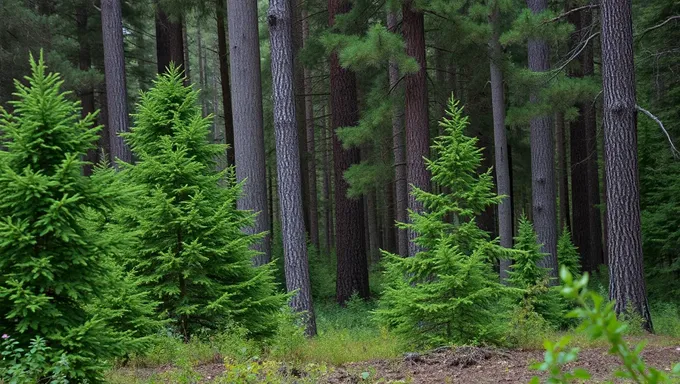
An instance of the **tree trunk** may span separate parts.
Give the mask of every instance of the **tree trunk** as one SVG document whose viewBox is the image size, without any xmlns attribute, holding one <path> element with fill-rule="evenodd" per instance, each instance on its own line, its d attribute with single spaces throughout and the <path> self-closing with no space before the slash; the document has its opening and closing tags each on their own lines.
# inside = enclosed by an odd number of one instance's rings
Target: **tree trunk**
<svg viewBox="0 0 680 384">
<path fill-rule="evenodd" d="M 311 70 L 304 68 L 303 74 L 304 88 L 306 139 L 307 163 L 308 200 L 309 224 L 310 241 L 318 250 L 319 244 L 318 202 L 317 195 L 316 162 L 315 124 L 314 115 L 314 108 L 312 94 Z M 309 27 L 307 11 L 303 9 L 301 12 L 302 16 L 302 33 L 303 47 L 309 38 Z"/>
<path fill-rule="evenodd" d="M 603 83 L 605 162 L 607 190 L 608 251 L 610 278 L 609 292 L 611 300 L 616 300 L 615 309 L 618 314 L 625 313 L 627 306 L 631 306 L 644 320 L 643 327 L 649 331 L 653 329 L 647 299 L 643 268 L 643 259 L 641 237 L 639 178 L 638 172 L 636 118 L 636 99 L 632 17 L 632 6 L 630 0 L 601 0 L 602 22 L 602 67 Z"/>
<path fill-rule="evenodd" d="M 202 92 L 205 92 L 207 89 L 207 84 L 205 66 L 205 55 L 203 51 L 203 46 L 201 29 L 200 22 L 197 25 L 197 37 L 198 55 L 199 77 L 199 85 Z M 204 95 L 201 97 L 202 115 L 207 117 L 208 113 L 207 102 L 206 102 L 204 93 L 202 93 Z"/>
<path fill-rule="evenodd" d="M 569 181 L 568 177 L 569 173 L 568 163 L 566 153 L 566 138 L 564 113 L 558 112 L 555 117 L 556 152 L 557 160 L 557 174 L 559 206 L 559 218 L 558 222 L 560 226 L 560 230 L 564 228 L 571 228 L 569 201 Z"/>
<path fill-rule="evenodd" d="M 224 118 L 225 134 L 224 138 L 226 143 L 229 147 L 227 150 L 227 161 L 229 165 L 235 165 L 234 138 L 234 127 L 232 110 L 231 93 L 228 61 L 227 40 L 224 17 L 225 8 L 224 4 L 224 0 L 217 0 L 216 5 L 217 34 L 218 36 L 218 50 L 219 64 L 221 83 L 223 112 Z"/>
<path fill-rule="evenodd" d="M 182 31 L 183 55 L 183 63 L 186 80 L 186 84 L 191 84 L 190 57 L 190 53 L 187 28 L 186 20 L 184 18 L 181 23 Z"/>
<path fill-rule="evenodd" d="M 119 160 L 130 163 L 132 159 L 130 149 L 119 134 L 129 131 L 126 81 L 121 4 L 119 0 L 101 0 L 101 8 L 104 60 L 108 113 L 108 127 L 110 138 L 111 158 L 116 168 Z"/>
<path fill-rule="evenodd" d="M 409 188 L 413 186 L 425 191 L 430 191 L 430 175 L 424 159 L 429 156 L 428 97 L 427 93 L 424 16 L 421 11 L 414 8 L 413 0 L 406 0 L 402 8 L 402 22 L 407 54 L 415 59 L 420 67 L 417 73 L 406 76 L 405 110 L 407 177 Z M 409 255 L 413 256 L 422 249 L 413 241 L 417 235 L 410 230 L 408 234 L 409 241 Z M 423 204 L 418 202 L 410 192 L 408 198 L 408 208 L 415 212 L 423 212 Z"/>
<path fill-rule="evenodd" d="M 595 270 L 604 263 L 602 236 L 602 227 L 600 207 L 600 186 L 598 156 L 596 110 L 592 102 L 583 102 L 583 107 L 585 132 L 587 144 L 588 192 L 589 196 L 588 201 L 589 208 L 590 250 L 591 257 L 590 266 Z M 581 63 L 584 76 L 589 77 L 594 76 L 593 44 L 588 44 L 584 49 Z M 592 21 L 592 14 L 593 10 L 584 10 L 582 16 L 582 25 L 587 26 L 591 25 Z"/>
<path fill-rule="evenodd" d="M 270 0 L 267 20 L 269 27 L 271 47 L 271 65 L 273 85 L 274 116 L 279 197 L 281 209 L 282 229 L 284 252 L 286 284 L 288 292 L 298 291 L 291 299 L 290 305 L 297 312 L 304 312 L 305 333 L 309 336 L 313 336 L 317 333 L 311 293 L 302 205 L 301 175 L 299 166 L 298 137 L 295 109 L 293 49 L 292 36 L 292 12 L 288 0 Z"/>
<path fill-rule="evenodd" d="M 369 298 L 368 270 L 365 245 L 364 214 L 361 199 L 348 199 L 347 194 L 349 186 L 343 176 L 345 171 L 353 164 L 360 163 L 360 153 L 358 148 L 345 150 L 335 132 L 338 127 L 355 126 L 359 121 L 356 81 L 354 73 L 341 67 L 339 61 L 337 53 L 333 52 L 330 58 L 331 126 L 333 133 L 333 157 L 334 167 L 336 231 L 335 230 L 337 263 L 336 298 L 339 303 L 343 304 L 355 293 L 364 298 Z M 329 23 L 332 28 L 335 21 L 335 16 L 349 11 L 351 6 L 349 0 L 329 0 L 328 4 L 329 18 Z"/>
<path fill-rule="evenodd" d="M 185 69 L 184 56 L 184 48 L 182 28 L 182 24 L 181 20 L 172 20 L 167 13 L 156 4 L 157 7 L 155 20 L 157 63 L 157 69 L 158 73 L 163 73 L 172 61 L 178 67 Z"/>
<path fill-rule="evenodd" d="M 78 62 L 78 66 L 81 71 L 85 72 L 90 70 L 92 65 L 91 50 L 88 35 L 88 2 L 84 1 L 76 11 L 77 34 L 79 47 Z M 94 89 L 88 80 L 86 87 L 79 89 L 79 96 L 81 104 L 81 114 L 83 118 L 88 115 L 95 112 L 95 102 Z M 83 169 L 85 175 L 89 176 L 92 172 L 93 166 L 99 162 L 99 148 L 89 149 L 84 160 L 92 164 L 86 164 Z M 103 130 L 99 132 L 100 136 L 107 133 Z"/>
<path fill-rule="evenodd" d="M 231 96 L 233 116 L 236 177 L 239 182 L 246 180 L 243 187 L 243 192 L 237 203 L 238 209 L 249 210 L 258 213 L 253 226 L 247 230 L 251 233 L 269 232 L 269 219 L 267 203 L 267 187 L 261 80 L 257 3 L 238 0 L 227 0 L 229 30 L 238 32 L 231 35 L 229 40 L 230 50 L 232 89 Z M 255 265 L 263 265 L 271 261 L 271 238 L 269 233 L 255 248 L 261 253 L 253 259 Z"/>
<path fill-rule="evenodd" d="M 588 156 L 587 139 L 585 131 L 584 103 L 578 103 L 579 117 L 570 124 L 571 171 L 573 227 L 572 231 L 574 244 L 578 249 L 581 257 L 581 263 L 584 271 L 592 271 L 591 261 L 590 238 L 589 198 L 588 181 Z M 581 21 L 581 12 L 570 12 L 567 19 L 574 26 L 575 30 L 570 39 L 570 50 L 576 50 L 584 37 L 581 32 L 584 26 Z M 584 78 L 580 63 L 569 69 L 569 76 L 575 78 Z M 567 10 L 573 9 L 576 5 L 569 0 Z M 577 59 L 581 61 L 584 57 L 580 55 Z"/>
<path fill-rule="evenodd" d="M 542 250 L 547 255 L 541 263 L 542 267 L 549 268 L 551 277 L 557 278 L 557 263 L 556 246 L 557 240 L 556 191 L 554 171 L 554 143 L 553 124 L 549 115 L 533 117 L 530 122 L 531 136 L 532 207 L 533 220 Z M 529 70 L 536 72 L 544 72 L 550 69 L 549 55 L 549 45 L 547 41 L 534 38 L 530 38 L 528 42 L 528 54 Z M 547 0 L 527 0 L 527 4 L 534 14 L 547 10 Z M 539 100 L 539 90 L 532 90 L 530 102 L 536 104 Z"/>
<path fill-rule="evenodd" d="M 370 258 L 373 263 L 377 263 L 380 257 L 378 224 L 377 207 L 376 191 L 371 191 L 365 196 L 366 200 L 367 212 Z"/>
<path fill-rule="evenodd" d="M 500 34 L 500 14 L 497 4 L 493 8 L 489 17 L 492 30 L 492 35 L 489 43 L 490 65 L 490 76 L 492 99 L 492 108 L 494 127 L 495 171 L 496 175 L 497 193 L 505 197 L 498 206 L 498 228 L 501 246 L 512 249 L 513 243 L 513 228 L 512 213 L 513 207 L 508 154 L 507 134 L 505 123 L 505 98 L 504 77 L 502 67 L 502 50 L 499 42 Z M 511 260 L 500 260 L 500 274 L 501 280 L 507 279 Z"/>
<path fill-rule="evenodd" d="M 392 128 L 394 160 L 394 168 L 395 172 L 394 179 L 395 198 L 394 205 L 395 218 L 397 222 L 406 223 L 408 219 L 407 213 L 408 205 L 408 196 L 407 169 L 404 136 L 404 123 L 403 108 L 401 104 L 397 103 L 393 106 L 392 117 Z M 389 61 L 389 81 L 391 92 L 398 94 L 400 90 L 399 73 L 398 67 L 396 61 Z M 408 257 L 408 235 L 406 229 L 400 229 L 396 227 L 397 247 L 398 254 L 403 257 Z M 389 12 L 387 18 L 387 24 L 390 31 L 397 34 L 398 19 L 395 12 Z"/>
<path fill-rule="evenodd" d="M 331 179 L 331 168 L 330 159 L 332 155 L 332 133 L 329 125 L 327 128 L 325 125 L 323 131 L 324 135 L 323 147 L 324 155 L 323 170 L 324 174 L 323 185 L 326 236 L 325 243 L 326 255 L 330 257 L 331 253 L 332 245 L 334 243 L 333 234 L 334 223 L 332 213 L 332 198 L 331 194 L 332 190 Z M 327 111 L 326 107 L 324 104 L 323 115 L 325 116 Z M 325 118 L 328 123 L 330 119 Z"/>
</svg>

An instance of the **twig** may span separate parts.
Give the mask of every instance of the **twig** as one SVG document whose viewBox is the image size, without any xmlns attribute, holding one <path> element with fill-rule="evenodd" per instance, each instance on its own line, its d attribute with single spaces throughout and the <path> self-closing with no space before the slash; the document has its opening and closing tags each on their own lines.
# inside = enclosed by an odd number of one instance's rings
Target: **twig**
<svg viewBox="0 0 680 384">
<path fill-rule="evenodd" d="M 541 24 L 546 24 L 548 23 L 557 21 L 567 16 L 572 13 L 580 11 L 584 9 L 594 8 L 598 8 L 600 4 L 590 4 L 584 6 L 578 7 L 570 10 L 555 17 L 551 19 L 546 20 Z"/>
<path fill-rule="evenodd" d="M 663 132 L 666 136 L 669 142 L 673 156 L 676 158 L 680 157 L 680 153 L 675 146 L 668 132 L 665 128 L 662 122 L 655 116 L 652 113 L 636 104 L 635 106 L 637 110 L 639 110 L 657 123 Z"/>
<path fill-rule="evenodd" d="M 645 34 L 656 29 L 660 28 L 666 24 L 673 20 L 680 19 L 680 15 L 675 15 L 677 16 L 671 16 L 661 23 L 646 29 L 637 35 L 636 38 L 638 39 L 642 38 Z"/>
</svg>

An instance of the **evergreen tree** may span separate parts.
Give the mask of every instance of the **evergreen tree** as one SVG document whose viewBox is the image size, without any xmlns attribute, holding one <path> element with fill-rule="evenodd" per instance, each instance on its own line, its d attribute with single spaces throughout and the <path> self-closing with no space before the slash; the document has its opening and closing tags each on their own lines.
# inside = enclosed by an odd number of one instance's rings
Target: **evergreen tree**
<svg viewBox="0 0 680 384">
<path fill-rule="evenodd" d="M 572 241 L 571 234 L 568 229 L 569 228 L 564 227 L 558 241 L 557 248 L 558 262 L 560 266 L 565 266 L 573 277 L 580 277 L 581 273 L 581 269 L 580 256 L 577 248 Z"/>
<path fill-rule="evenodd" d="M 3 110 L 0 120 L 0 144 L 8 149 L 0 153 L 0 266 L 0 333 L 8 334 L 27 348 L 30 339 L 40 335 L 50 345 L 52 365 L 64 355 L 68 363 L 68 379 L 77 382 L 100 382 L 106 359 L 122 355 L 130 335 L 115 330 L 106 323 L 120 312 L 93 313 L 87 309 L 105 298 L 109 284 L 115 284 L 116 275 L 110 264 L 115 251 L 111 238 L 102 237 L 88 225 L 87 216 L 91 210 L 99 212 L 110 210 L 114 196 L 119 192 L 106 183 L 85 177 L 80 173 L 84 163 L 79 159 L 95 144 L 99 127 L 94 127 L 95 114 L 80 118 L 80 103 L 67 101 L 68 93 L 61 91 L 62 82 L 57 74 L 47 74 L 42 55 L 37 63 L 31 56 L 32 75 L 26 78 L 28 86 L 15 81 L 17 100 L 10 102 L 15 111 L 11 114 Z"/>
<path fill-rule="evenodd" d="M 197 103 L 198 92 L 184 85 L 181 72 L 172 65 L 167 74 L 159 75 L 152 89 L 142 95 L 132 131 L 126 138 L 139 162 L 129 168 L 129 180 L 140 185 L 144 191 L 137 204 L 121 212 L 126 224 L 139 231 L 139 242 L 128 262 L 154 298 L 162 302 L 160 309 L 171 318 L 176 329 L 186 339 L 201 328 L 218 329 L 230 322 L 235 322 L 247 328 L 254 337 L 271 333 L 275 314 L 285 302 L 284 297 L 276 294 L 271 265 L 254 267 L 250 261 L 258 253 L 249 247 L 262 238 L 263 234 L 250 235 L 243 232 L 243 228 L 252 225 L 253 213 L 234 209 L 241 192 L 241 185 L 234 182 L 233 166 L 221 172 L 216 171 L 215 157 L 224 153 L 225 146 L 207 143 L 212 117 L 202 117 L 200 107 Z"/>
<path fill-rule="evenodd" d="M 379 321 L 410 340 L 426 344 L 439 344 L 449 342 L 498 341 L 502 315 L 506 313 L 505 298 L 515 291 L 500 284 L 498 276 L 491 267 L 494 257 L 508 257 L 519 252 L 501 247 L 476 225 L 475 216 L 489 205 L 499 204 L 501 198 L 493 193 L 493 177 L 490 170 L 478 175 L 477 170 L 481 161 L 481 149 L 477 147 L 477 139 L 465 136 L 464 131 L 469 123 L 457 101 L 451 99 L 447 113 L 449 115 L 440 122 L 445 134 L 436 140 L 434 147 L 439 155 L 438 159 L 426 161 L 433 176 L 432 182 L 447 192 L 437 194 L 414 188 L 413 193 L 426 210 L 421 213 L 411 213 L 412 223 L 406 225 L 418 235 L 415 240 L 424 250 L 409 258 L 386 253 L 385 271 L 386 287 L 376 314 Z M 452 214 L 458 217 L 457 224 L 447 220 Z"/>
</svg>

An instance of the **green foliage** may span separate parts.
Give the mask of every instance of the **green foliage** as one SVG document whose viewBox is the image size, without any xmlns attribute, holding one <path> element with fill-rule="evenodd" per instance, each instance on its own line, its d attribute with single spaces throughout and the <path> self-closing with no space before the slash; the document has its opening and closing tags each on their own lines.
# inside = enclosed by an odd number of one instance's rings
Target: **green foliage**
<svg viewBox="0 0 680 384">
<path fill-rule="evenodd" d="M 52 361 L 52 353 L 51 348 L 47 346 L 45 340 L 40 337 L 33 338 L 26 349 L 20 347 L 18 341 L 12 339 L 9 335 L 3 334 L 0 352 L 0 383 L 25 384 L 33 384 L 39 382 L 49 384 L 65 384 L 69 383 L 66 377 L 69 367 L 65 353 L 56 361 Z"/>
<path fill-rule="evenodd" d="M 580 256 L 576 247 L 572 242 L 571 235 L 567 227 L 564 227 L 558 240 L 557 249 L 558 264 L 561 266 L 565 266 L 574 277 L 580 277 L 581 271 Z"/>
<path fill-rule="evenodd" d="M 198 93 L 185 85 L 179 69 L 171 68 L 168 73 L 157 78 L 152 89 L 141 96 L 133 128 L 126 138 L 138 160 L 134 166 L 128 166 L 126 178 L 143 189 L 137 203 L 120 211 L 120 224 L 138 232 L 138 243 L 127 257 L 128 263 L 152 298 L 162 303 L 159 309 L 171 319 L 175 330 L 186 338 L 202 329 L 219 329 L 233 322 L 248 329 L 251 336 L 258 337 L 273 333 L 272 327 L 276 314 L 285 302 L 285 296 L 276 293 L 272 266 L 253 267 L 251 260 L 257 253 L 250 248 L 263 234 L 249 235 L 242 230 L 252 224 L 254 214 L 236 209 L 236 202 L 241 192 L 240 185 L 234 182 L 233 167 L 217 172 L 215 158 L 225 151 L 225 146 L 207 143 L 211 117 L 203 118 L 197 102 Z"/>
<path fill-rule="evenodd" d="M 637 383 L 651 384 L 662 383 L 671 383 L 673 379 L 680 378 L 680 364 L 675 365 L 669 375 L 662 371 L 647 366 L 641 358 L 644 342 L 631 349 L 623 338 L 628 326 L 617 320 L 613 302 L 606 302 L 604 298 L 598 294 L 588 290 L 588 273 L 576 281 L 564 265 L 559 272 L 564 284 L 560 291 L 565 297 L 577 303 L 578 307 L 571 312 L 570 316 L 582 320 L 577 330 L 588 335 L 591 340 L 604 338 L 610 346 L 609 353 L 620 358 L 623 366 L 615 372 L 615 377 Z M 549 376 L 547 383 L 561 383 L 578 382 L 589 379 L 590 375 L 585 369 L 577 368 L 570 372 L 564 372 L 564 366 L 577 360 L 579 348 L 568 348 L 569 336 L 564 336 L 556 343 L 545 341 L 546 354 L 544 362 L 536 364 L 534 368 L 548 372 Z M 542 381 L 536 377 L 530 382 L 538 384 Z"/>
<path fill-rule="evenodd" d="M 523 215 L 519 221 L 518 235 L 515 239 L 515 249 L 519 251 L 514 256 L 508 280 L 512 286 L 525 290 L 521 305 L 526 315 L 531 317 L 530 313 L 534 311 L 546 320 L 551 326 L 561 327 L 565 326 L 564 315 L 567 309 L 566 304 L 555 287 L 551 287 L 549 278 L 548 269 L 540 266 L 541 261 L 545 258 L 545 254 L 541 252 L 541 244 L 538 243 L 538 239 L 532 223 Z"/>
<path fill-rule="evenodd" d="M 66 377 L 72 381 L 100 382 L 106 359 L 122 355 L 125 347 L 136 335 L 110 327 L 110 321 L 117 313 L 93 313 L 90 308 L 105 297 L 109 286 L 116 278 L 110 263 L 115 254 L 115 243 L 93 231 L 86 217 L 93 211 L 101 213 L 110 212 L 117 193 L 110 185 L 82 175 L 82 156 L 94 145 L 99 127 L 93 127 L 95 115 L 80 118 L 80 104 L 66 100 L 68 95 L 60 90 L 62 83 L 58 74 L 47 74 L 42 55 L 38 63 L 31 57 L 32 75 L 26 78 L 28 86 L 16 81 L 16 100 L 10 103 L 15 108 L 12 114 L 3 111 L 0 120 L 1 144 L 8 150 L 0 152 L 0 322 L 0 333 L 10 334 L 19 348 L 26 349 L 37 336 L 50 348 L 44 350 L 46 364 L 56 365 L 63 357 L 69 368 Z"/>
<path fill-rule="evenodd" d="M 436 140 L 434 148 L 441 155 L 435 160 L 427 160 L 433 182 L 448 192 L 437 194 L 415 189 L 414 196 L 425 205 L 425 213 L 411 213 L 412 223 L 405 225 L 417 234 L 416 240 L 425 250 L 408 259 L 385 252 L 385 290 L 375 313 L 379 322 L 412 342 L 429 345 L 456 342 L 497 342 L 500 338 L 501 319 L 507 311 L 504 298 L 516 291 L 499 283 L 499 277 L 493 272 L 491 263 L 494 257 L 512 255 L 514 251 L 502 248 L 477 226 L 474 218 L 488 206 L 498 203 L 499 197 L 494 194 L 491 170 L 478 174 L 481 157 L 476 138 L 465 136 L 464 131 L 468 123 L 456 101 L 452 99 L 449 104 L 448 117 L 440 121 L 445 135 Z M 456 223 L 448 222 L 447 217 L 458 216 Z"/>
</svg>

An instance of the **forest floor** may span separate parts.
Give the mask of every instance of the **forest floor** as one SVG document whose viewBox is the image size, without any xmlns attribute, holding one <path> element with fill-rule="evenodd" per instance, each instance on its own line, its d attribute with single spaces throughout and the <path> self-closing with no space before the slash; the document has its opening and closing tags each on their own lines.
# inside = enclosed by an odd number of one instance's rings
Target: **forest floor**
<svg viewBox="0 0 680 384">
<path fill-rule="evenodd" d="M 529 367 L 533 364 L 543 360 L 543 350 L 502 349 L 473 347 L 438 348 L 426 353 L 407 353 L 397 358 L 371 360 L 359 362 L 350 362 L 335 366 L 329 365 L 327 371 L 322 374 L 306 372 L 304 368 L 290 368 L 282 363 L 275 369 L 277 380 L 262 371 L 249 381 L 245 375 L 230 378 L 224 363 L 220 361 L 206 362 L 192 367 L 191 377 L 179 374 L 177 367 L 171 364 L 147 368 L 119 368 L 117 374 L 119 378 L 128 377 L 128 382 L 167 383 L 205 383 L 209 382 L 226 383 L 254 383 L 259 382 L 276 383 L 388 383 L 527 383 L 539 373 Z M 592 375 L 591 382 L 601 382 L 612 378 L 613 372 L 622 365 L 617 358 L 608 354 L 605 346 L 584 346 L 580 351 L 578 361 L 567 366 L 572 369 L 577 367 L 587 369 Z M 641 355 L 646 363 L 658 369 L 668 371 L 674 363 L 680 362 L 680 340 L 654 336 L 646 336 L 647 346 Z M 641 339 L 629 338 L 630 343 L 637 343 Z"/>
</svg>

